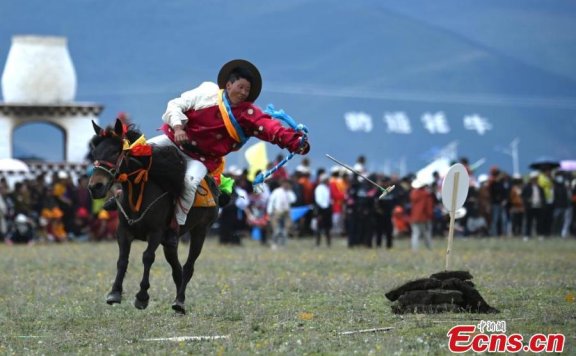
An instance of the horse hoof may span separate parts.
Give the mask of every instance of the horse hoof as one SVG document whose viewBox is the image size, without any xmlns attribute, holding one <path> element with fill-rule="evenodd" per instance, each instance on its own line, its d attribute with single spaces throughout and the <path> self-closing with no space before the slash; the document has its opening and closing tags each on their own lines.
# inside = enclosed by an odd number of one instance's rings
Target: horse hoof
<svg viewBox="0 0 576 356">
<path fill-rule="evenodd" d="M 106 302 L 107 304 L 111 305 L 116 304 L 120 304 L 121 302 L 121 293 L 119 292 L 111 292 L 107 295 Z"/>
<path fill-rule="evenodd" d="M 148 305 L 148 300 L 144 301 L 140 300 L 136 298 L 134 304 L 134 305 L 137 309 L 142 310 L 146 309 Z"/>
<path fill-rule="evenodd" d="M 172 309 L 178 314 L 185 315 L 186 313 L 184 305 L 185 304 L 180 302 L 176 301 L 172 304 Z"/>
</svg>

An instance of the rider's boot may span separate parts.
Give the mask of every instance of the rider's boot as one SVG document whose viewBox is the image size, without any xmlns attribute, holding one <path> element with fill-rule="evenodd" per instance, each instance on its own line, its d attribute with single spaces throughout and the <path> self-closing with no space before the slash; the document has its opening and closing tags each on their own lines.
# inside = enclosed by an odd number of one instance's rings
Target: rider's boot
<svg viewBox="0 0 576 356">
<path fill-rule="evenodd" d="M 184 231 L 185 225 L 179 225 L 177 221 L 175 216 L 173 216 L 170 222 L 169 228 L 174 231 L 177 236 L 179 236 L 184 233 Z"/>
</svg>

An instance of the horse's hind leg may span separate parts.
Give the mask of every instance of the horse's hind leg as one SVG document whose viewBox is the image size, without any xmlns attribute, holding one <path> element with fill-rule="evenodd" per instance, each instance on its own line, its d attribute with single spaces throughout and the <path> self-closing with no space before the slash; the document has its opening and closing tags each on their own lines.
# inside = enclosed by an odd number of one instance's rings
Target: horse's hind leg
<svg viewBox="0 0 576 356">
<path fill-rule="evenodd" d="M 110 305 L 118 303 L 122 303 L 121 302 L 123 287 L 122 288 L 123 282 L 128 265 L 129 261 L 129 257 L 131 246 L 131 240 L 121 234 L 117 234 L 116 236 L 119 248 L 119 256 L 117 262 L 117 273 L 113 284 L 112 289 L 108 294 L 106 298 L 106 302 Z"/>
<path fill-rule="evenodd" d="M 162 243 L 163 247 L 164 254 L 167 261 L 170 265 L 172 269 L 172 277 L 174 281 L 176 288 L 176 292 L 177 294 L 182 282 L 182 267 L 179 261 L 178 256 L 178 238 L 174 232 L 168 229 L 165 233 L 165 238 Z"/>
<path fill-rule="evenodd" d="M 144 309 L 148 307 L 149 297 L 148 290 L 150 286 L 149 279 L 150 271 L 151 267 L 155 260 L 155 252 L 158 247 L 160 243 L 160 237 L 158 233 L 154 234 L 151 234 L 149 238 L 148 245 L 143 254 L 142 261 L 144 265 L 143 277 L 140 283 L 140 291 L 136 294 L 136 298 L 134 304 L 137 309 Z"/>
<path fill-rule="evenodd" d="M 180 313 L 185 314 L 185 309 L 184 305 L 186 288 L 194 273 L 194 265 L 201 252 L 203 245 L 209 226 L 197 226 L 190 231 L 190 246 L 187 260 L 183 267 L 182 281 L 175 301 L 172 306 L 175 311 Z"/>
</svg>

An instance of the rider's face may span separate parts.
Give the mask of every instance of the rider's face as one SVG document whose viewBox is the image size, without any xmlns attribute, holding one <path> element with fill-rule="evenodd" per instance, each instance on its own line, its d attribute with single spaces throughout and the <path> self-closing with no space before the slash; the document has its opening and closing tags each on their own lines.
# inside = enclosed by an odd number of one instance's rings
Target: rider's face
<svg viewBox="0 0 576 356">
<path fill-rule="evenodd" d="M 233 83 L 229 81 L 226 85 L 226 89 L 231 106 L 235 106 L 245 101 L 248 96 L 250 92 L 251 85 L 249 81 L 243 78 L 240 78 L 233 82 Z"/>
</svg>

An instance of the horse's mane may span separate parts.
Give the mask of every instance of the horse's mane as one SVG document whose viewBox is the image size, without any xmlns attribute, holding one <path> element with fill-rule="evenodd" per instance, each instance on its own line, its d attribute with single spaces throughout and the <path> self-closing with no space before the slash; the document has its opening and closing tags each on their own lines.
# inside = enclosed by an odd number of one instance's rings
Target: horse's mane
<svg viewBox="0 0 576 356">
<path fill-rule="evenodd" d="M 148 173 L 150 178 L 163 189 L 173 194 L 174 198 L 180 196 L 184 188 L 184 179 L 186 167 L 185 162 L 181 157 L 176 147 L 172 146 L 160 146 L 152 145 L 152 163 Z M 115 131 L 114 126 L 107 126 L 100 134 L 93 137 L 90 142 L 90 151 L 88 155 L 89 159 L 93 161 L 92 150 L 104 141 L 109 140 L 120 150 L 124 140 Z M 142 136 L 141 131 L 136 128 L 134 124 L 127 124 L 124 136 L 131 144 Z M 132 156 L 132 159 L 138 160 L 143 167 L 148 167 L 150 157 L 145 157 Z"/>
</svg>

